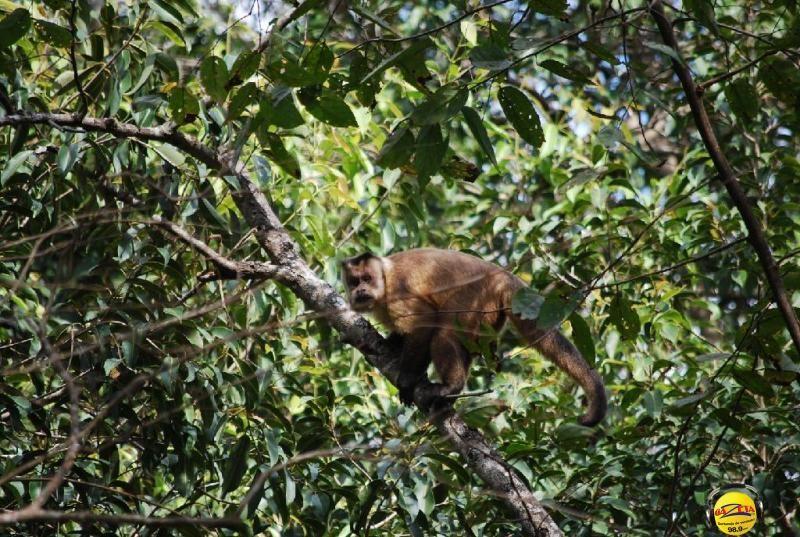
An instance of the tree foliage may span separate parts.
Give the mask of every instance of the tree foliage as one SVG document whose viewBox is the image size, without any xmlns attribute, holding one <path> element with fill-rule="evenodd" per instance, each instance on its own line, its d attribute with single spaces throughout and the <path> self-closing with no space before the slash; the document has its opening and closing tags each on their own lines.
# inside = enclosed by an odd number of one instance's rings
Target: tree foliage
<svg viewBox="0 0 800 537">
<path fill-rule="evenodd" d="M 47 520 L 6 526 L 10 535 L 173 534 L 150 520 L 191 516 L 181 534 L 260 532 L 271 535 L 507 535 L 519 531 L 518 523 L 416 411 L 399 405 L 395 388 L 339 337 L 320 311 L 308 311 L 290 285 L 228 270 L 161 224 L 172 222 L 228 260 L 266 262 L 264 243 L 237 203 L 237 175 L 216 170 L 194 149 L 175 145 L 173 133 L 191 136 L 210 151 L 224 151 L 251 173 L 312 270 L 333 284 L 341 258 L 367 250 L 381 254 L 424 245 L 466 250 L 508 268 L 532 284 L 513 307 L 548 326 L 560 325 L 607 381 L 611 412 L 596 431 L 579 426 L 580 394 L 555 367 L 502 334 L 474 367 L 469 389 L 492 391 L 455 404 L 467 423 L 483 431 L 568 535 L 705 534 L 704 503 L 711 489 L 730 482 L 750 482 L 765 500 L 763 535 L 797 535 L 800 487 L 798 350 L 793 347 L 742 220 L 697 129 L 672 61 L 689 67 L 722 148 L 766 234 L 789 298 L 800 307 L 800 159 L 800 21 L 795 0 L 723 4 L 697 0 L 666 6 L 680 50 L 664 44 L 646 2 L 408 2 L 367 0 L 231 6 L 190 0 L 130 2 L 83 0 L 9 1 L 0 1 L 0 410 L 0 508 L 12 513 L 40 499 L 49 511 L 141 516 L 125 526 L 109 520 Z M 61 120 L 21 121 L 33 114 L 66 114 Z M 247 529 L 204 523 L 241 518 Z"/>
</svg>

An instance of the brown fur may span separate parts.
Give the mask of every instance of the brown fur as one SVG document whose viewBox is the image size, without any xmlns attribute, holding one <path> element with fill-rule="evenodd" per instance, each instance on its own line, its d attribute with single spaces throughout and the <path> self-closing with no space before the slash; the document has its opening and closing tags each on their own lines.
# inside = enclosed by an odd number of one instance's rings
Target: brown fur
<svg viewBox="0 0 800 537">
<path fill-rule="evenodd" d="M 555 329 L 544 331 L 537 328 L 535 321 L 525 320 L 511 313 L 511 301 L 514 293 L 526 285 L 519 278 L 501 268 L 473 256 L 455 251 L 425 248 L 396 253 L 385 258 L 366 254 L 343 261 L 343 272 L 351 305 L 356 311 L 369 312 L 394 332 L 403 336 L 402 373 L 399 383 L 401 400 L 408 403 L 413 399 L 414 388 L 432 360 L 441 380 L 428 395 L 435 398 L 458 393 L 464 388 L 471 359 L 463 342 L 477 339 L 484 325 L 498 330 L 509 317 L 524 338 L 582 386 L 589 400 L 589 409 L 580 422 L 591 426 L 602 420 L 606 410 L 606 397 L 601 378 L 585 361 L 575 347 Z"/>
</svg>

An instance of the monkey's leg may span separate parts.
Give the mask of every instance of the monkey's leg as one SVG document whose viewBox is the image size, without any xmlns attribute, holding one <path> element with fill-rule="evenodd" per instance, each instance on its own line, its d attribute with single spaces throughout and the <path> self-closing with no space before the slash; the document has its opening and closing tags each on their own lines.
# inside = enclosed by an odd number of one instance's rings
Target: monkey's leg
<svg viewBox="0 0 800 537">
<path fill-rule="evenodd" d="M 433 335 L 430 346 L 430 351 L 433 362 L 442 383 L 434 383 L 425 395 L 432 402 L 445 396 L 460 393 L 464 388 L 468 374 L 470 362 L 470 356 L 468 351 L 461 343 L 456 333 L 450 330 L 441 330 Z"/>
<path fill-rule="evenodd" d="M 402 403 L 408 405 L 413 403 L 414 388 L 421 378 L 425 375 L 431 359 L 430 348 L 431 340 L 434 330 L 429 328 L 419 328 L 403 336 L 403 347 L 401 355 L 400 372 L 398 379 L 399 396 Z"/>
</svg>

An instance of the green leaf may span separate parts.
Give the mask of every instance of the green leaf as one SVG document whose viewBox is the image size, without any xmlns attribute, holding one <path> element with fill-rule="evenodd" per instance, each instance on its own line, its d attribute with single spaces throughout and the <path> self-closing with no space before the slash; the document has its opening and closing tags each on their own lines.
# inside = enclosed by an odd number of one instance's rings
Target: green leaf
<svg viewBox="0 0 800 537">
<path fill-rule="evenodd" d="M 623 340 L 630 340 L 634 339 L 638 336 L 640 329 L 640 320 L 637 313 L 633 309 L 630 303 L 625 296 L 621 294 L 617 294 L 612 301 L 609 310 L 609 320 L 617 328 L 621 335 Z"/>
<path fill-rule="evenodd" d="M 512 313 L 519 316 L 522 320 L 536 320 L 539 316 L 541 308 L 545 301 L 545 298 L 529 287 L 525 287 L 518 290 L 514 295 L 512 299 Z"/>
<path fill-rule="evenodd" d="M 253 82 L 249 82 L 237 90 L 231 100 L 228 110 L 228 121 L 233 121 L 241 115 L 249 105 L 253 104 L 257 101 L 257 97 L 259 93 L 258 89 Z"/>
<path fill-rule="evenodd" d="M 247 457 L 250 446 L 250 438 L 244 434 L 239 440 L 228 460 L 223 474 L 222 495 L 224 496 L 239 486 L 247 469 Z"/>
<path fill-rule="evenodd" d="M 183 37 L 181 29 L 178 25 L 165 21 L 151 21 L 146 25 L 156 29 L 176 45 L 180 47 L 186 47 L 186 43 Z"/>
<path fill-rule="evenodd" d="M 254 74 L 260 64 L 261 55 L 253 51 L 245 51 L 239 55 L 231 67 L 228 85 L 230 87 L 238 85 L 246 81 Z"/>
<path fill-rule="evenodd" d="M 556 188 L 556 192 L 565 192 L 573 187 L 582 185 L 595 180 L 607 171 L 606 168 L 597 169 L 589 168 L 584 168 L 576 171 L 576 173 L 568 180 Z"/>
<path fill-rule="evenodd" d="M 530 7 L 536 12 L 557 17 L 562 15 L 566 11 L 568 4 L 566 0 L 536 0 L 531 2 Z"/>
<path fill-rule="evenodd" d="M 537 321 L 537 327 L 543 330 L 547 330 L 551 328 L 560 326 L 560 324 L 572 314 L 576 307 L 577 303 L 574 298 L 564 299 L 552 293 L 546 297 L 544 302 L 541 307 Z"/>
<path fill-rule="evenodd" d="M 772 397 L 775 395 L 770 383 L 757 373 L 754 371 L 742 369 L 737 369 L 733 371 L 733 376 L 740 385 L 752 393 L 766 397 Z"/>
<path fill-rule="evenodd" d="M 734 81 L 726 85 L 724 92 L 732 111 L 736 114 L 737 117 L 746 122 L 749 122 L 755 119 L 759 109 L 759 104 L 755 86 L 749 82 L 746 78 L 739 78 Z"/>
<path fill-rule="evenodd" d="M 440 168 L 447 149 L 447 142 L 442 136 L 441 129 L 438 124 L 425 126 L 421 129 L 417 140 L 414 163 L 419 177 L 429 177 L 435 174 Z"/>
<path fill-rule="evenodd" d="M 466 102 L 468 95 L 467 91 L 461 90 L 454 91 L 452 88 L 444 88 L 418 105 L 412 114 L 411 117 L 415 124 L 422 126 L 442 123 L 454 115 L 460 112 Z"/>
<path fill-rule="evenodd" d="M 693 14 L 695 19 L 702 25 L 711 30 L 714 34 L 718 34 L 719 31 L 717 26 L 713 3 L 709 0 L 685 0 L 686 10 Z"/>
<path fill-rule="evenodd" d="M 58 171 L 63 175 L 67 174 L 72 168 L 77 160 L 79 152 L 79 144 L 65 144 L 60 147 L 57 158 Z"/>
<path fill-rule="evenodd" d="M 199 113 L 199 104 L 196 97 L 192 95 L 190 91 L 183 87 L 174 87 L 170 93 L 168 101 L 171 117 L 176 124 L 181 125 L 188 121 L 192 121 Z"/>
<path fill-rule="evenodd" d="M 7 48 L 14 44 L 26 34 L 30 28 L 31 24 L 31 20 L 30 13 L 25 9 L 20 8 L 15 10 L 5 17 L 0 22 L 0 48 Z"/>
<path fill-rule="evenodd" d="M 570 324 L 572 328 L 572 338 L 576 347 L 589 365 L 593 367 L 596 357 L 595 350 L 595 346 L 589 326 L 585 320 L 574 311 L 569 317 Z"/>
<path fill-rule="evenodd" d="M 285 87 L 280 91 L 273 91 L 271 98 L 262 99 L 259 105 L 260 109 L 258 114 L 257 121 L 282 128 L 287 129 L 292 129 L 304 124 L 304 120 L 295 106 L 292 91 Z"/>
<path fill-rule="evenodd" d="M 668 56 L 680 64 L 684 64 L 683 58 L 680 55 L 675 49 L 669 46 L 660 43 L 652 42 L 645 42 L 644 44 L 651 49 L 664 54 Z"/>
<path fill-rule="evenodd" d="M 584 84 L 590 83 L 590 74 L 578 66 L 568 66 L 560 62 L 553 60 L 546 60 L 538 64 L 542 67 L 555 74 L 564 78 Z"/>
<path fill-rule="evenodd" d="M 494 147 L 489 139 L 489 135 L 486 131 L 486 127 L 484 127 L 481 117 L 475 109 L 465 106 L 461 111 L 472 135 L 484 153 L 495 166 L 497 166 L 497 158 L 494 154 Z"/>
<path fill-rule="evenodd" d="M 69 47 L 72 41 L 72 34 L 68 29 L 46 21 L 37 19 L 33 21 L 33 25 L 39 36 L 43 41 L 56 47 L 63 48 Z"/>
<path fill-rule="evenodd" d="M 149 0 L 150 5 L 159 16 L 176 24 L 182 24 L 184 21 L 182 15 L 178 9 L 165 0 Z"/>
<path fill-rule="evenodd" d="M 706 398 L 712 391 L 704 391 L 695 394 L 676 399 L 671 406 L 674 408 L 681 408 L 692 405 Z"/>
<path fill-rule="evenodd" d="M 503 216 L 497 216 L 494 220 L 492 227 L 492 231 L 493 235 L 498 235 L 504 230 L 505 230 L 508 225 L 511 221 L 511 219 L 507 217 Z"/>
<path fill-rule="evenodd" d="M 287 151 L 282 140 L 277 134 L 271 133 L 264 133 L 261 142 L 265 147 L 267 155 L 282 169 L 291 176 L 297 179 L 301 178 L 299 162 L 296 157 Z"/>
<path fill-rule="evenodd" d="M 154 63 L 167 77 L 169 79 L 176 81 L 180 80 L 180 72 L 176 61 L 173 56 L 160 52 L 154 53 Z"/>
<path fill-rule="evenodd" d="M 218 102 L 224 101 L 227 95 L 226 85 L 228 80 L 228 71 L 224 62 L 221 58 L 214 56 L 208 56 L 202 63 L 200 69 L 200 75 L 202 83 L 208 94 Z"/>
<path fill-rule="evenodd" d="M 398 64 L 403 59 L 414 56 L 433 46 L 433 42 L 428 38 L 424 38 L 419 40 L 415 40 L 409 47 L 398 52 L 389 57 L 368 73 L 360 80 L 359 85 L 362 85 L 394 65 Z"/>
<path fill-rule="evenodd" d="M 205 214 L 207 222 L 213 226 L 215 225 L 219 228 L 226 231 L 229 227 L 230 223 L 224 219 L 211 202 L 207 198 L 202 198 L 200 206 L 201 209 L 200 214 Z"/>
<path fill-rule="evenodd" d="M 304 104 L 309 113 L 317 119 L 334 127 L 352 127 L 356 125 L 356 118 L 348 105 L 338 96 L 332 93 L 323 93 L 319 98 Z"/>
<path fill-rule="evenodd" d="M 408 128 L 404 126 L 395 130 L 388 138 L 382 147 L 377 157 L 376 161 L 378 165 L 386 169 L 392 169 L 399 168 L 408 163 L 415 148 L 415 139 L 412 133 Z"/>
<path fill-rule="evenodd" d="M 311 49 L 301 64 L 302 68 L 306 71 L 308 78 L 306 85 L 316 85 L 324 83 L 333 64 L 334 56 L 331 50 L 322 42 L 317 42 Z"/>
<path fill-rule="evenodd" d="M 370 71 L 369 61 L 366 56 L 359 52 L 354 52 L 348 76 L 348 89 L 355 89 L 358 100 L 363 105 L 371 108 L 375 102 L 375 95 L 380 89 L 378 80 L 374 79 L 362 84 L 360 82 Z"/>
<path fill-rule="evenodd" d="M 800 84 L 800 72 L 790 60 L 784 58 L 770 57 L 761 62 L 758 74 L 760 79 L 775 97 L 784 102 L 791 105 L 795 103 L 798 95 L 798 84 Z"/>
<path fill-rule="evenodd" d="M 31 150 L 26 150 L 16 154 L 8 160 L 0 175 L 0 185 L 4 185 L 16 172 L 21 165 L 26 162 L 33 153 Z"/>
<path fill-rule="evenodd" d="M 645 409 L 648 415 L 655 419 L 656 419 L 660 416 L 663 406 L 663 398 L 659 390 L 653 390 L 645 393 L 643 397 L 643 401 Z"/>
<path fill-rule="evenodd" d="M 506 50 L 493 43 L 486 43 L 473 48 L 470 52 L 469 57 L 471 63 L 478 68 L 482 68 L 494 71 L 501 71 L 510 67 L 512 63 L 508 56 Z"/>
<path fill-rule="evenodd" d="M 581 47 L 587 50 L 594 55 L 602 60 L 606 61 L 612 65 L 618 65 L 620 62 L 612 51 L 608 49 L 596 41 L 588 40 L 580 43 Z"/>
<path fill-rule="evenodd" d="M 535 147 L 541 146 L 544 141 L 544 134 L 537 114 L 533 106 L 526 96 L 518 89 L 512 86 L 505 86 L 500 89 L 498 96 L 499 101 L 508 121 L 512 124 L 522 139 L 529 143 Z"/>
<path fill-rule="evenodd" d="M 572 441 L 589 438 L 594 435 L 594 428 L 583 426 L 576 423 L 563 423 L 556 428 L 554 435 L 559 443 L 568 443 Z"/>
</svg>

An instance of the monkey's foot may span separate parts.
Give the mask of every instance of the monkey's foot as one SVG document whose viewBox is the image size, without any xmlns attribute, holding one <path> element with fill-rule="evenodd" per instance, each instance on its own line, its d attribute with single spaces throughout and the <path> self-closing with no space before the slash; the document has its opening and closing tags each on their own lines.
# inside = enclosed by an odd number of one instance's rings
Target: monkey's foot
<svg viewBox="0 0 800 537">
<path fill-rule="evenodd" d="M 399 387 L 399 397 L 400 401 L 403 405 L 410 406 L 414 405 L 414 393 L 415 385 L 409 386 L 403 386 Z"/>
</svg>

